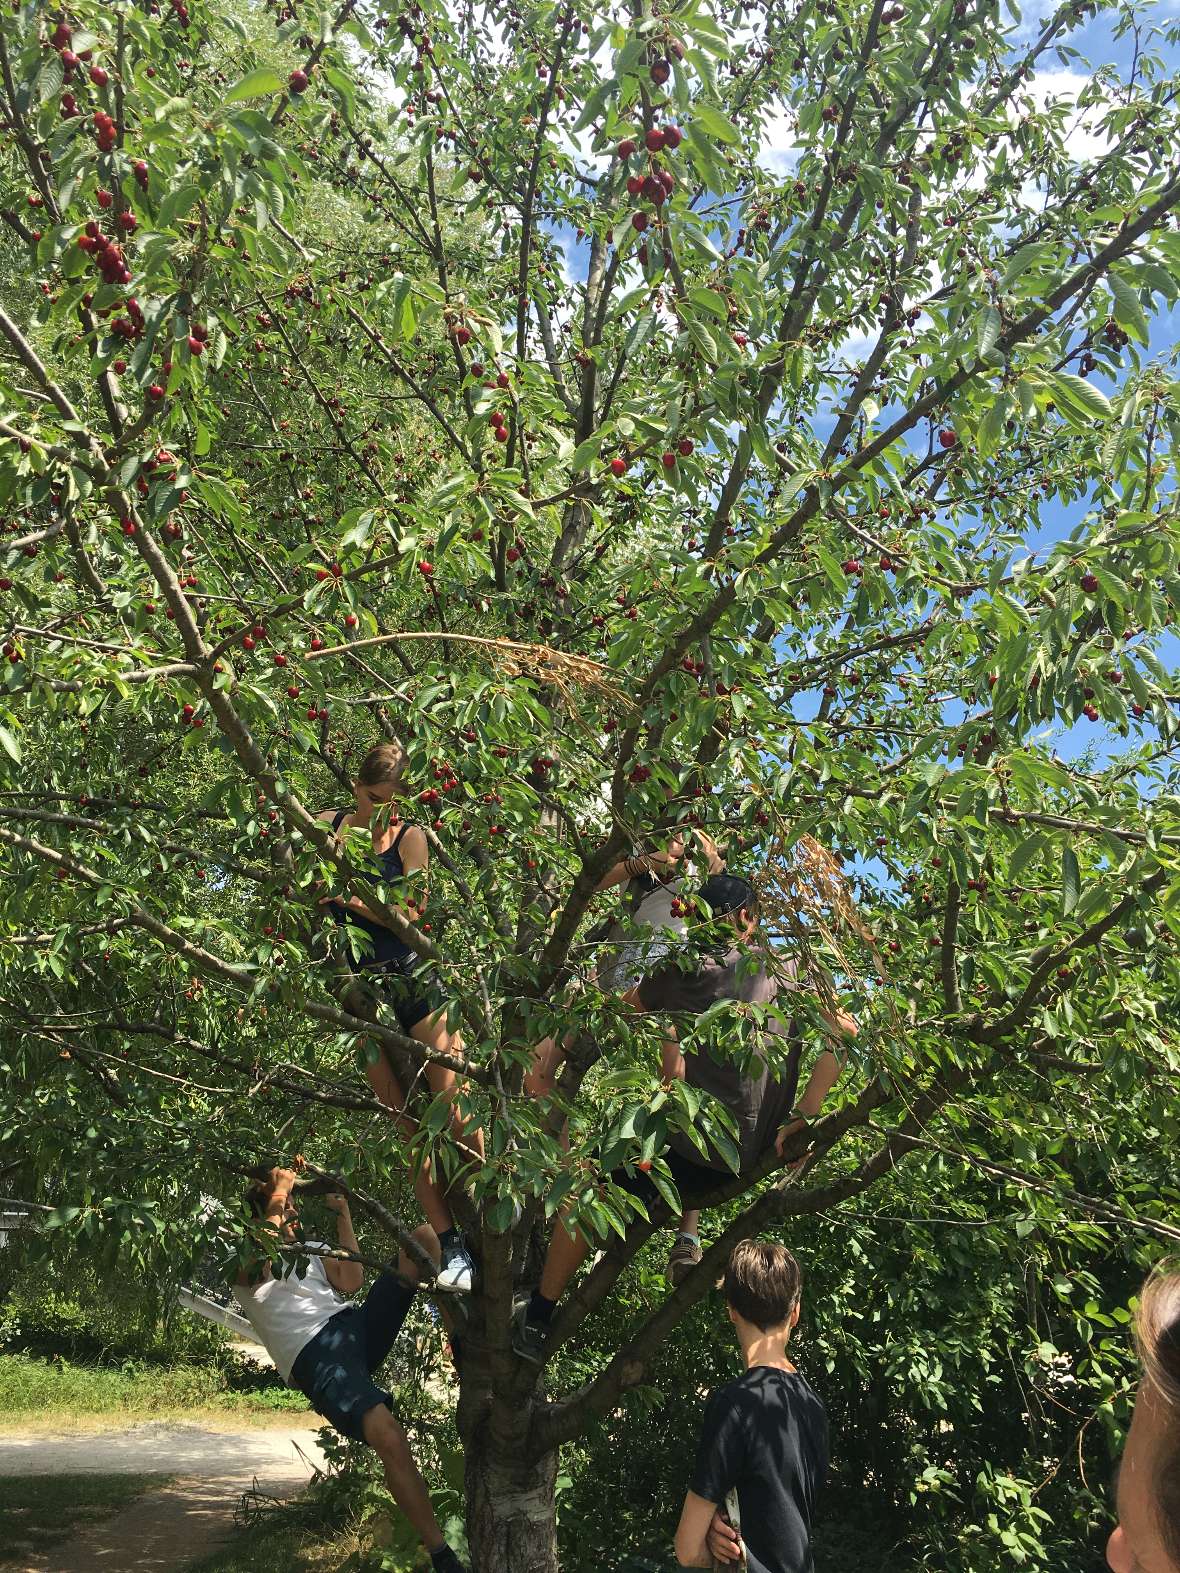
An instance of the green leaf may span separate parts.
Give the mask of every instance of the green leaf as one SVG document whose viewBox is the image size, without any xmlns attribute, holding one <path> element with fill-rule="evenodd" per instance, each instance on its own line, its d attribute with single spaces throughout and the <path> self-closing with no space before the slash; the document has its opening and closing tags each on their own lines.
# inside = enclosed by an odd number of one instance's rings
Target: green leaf
<svg viewBox="0 0 1180 1573">
<path fill-rule="evenodd" d="M 1148 322 L 1140 304 L 1137 290 L 1123 277 L 1112 272 L 1107 281 L 1114 298 L 1114 315 L 1116 322 L 1141 343 L 1147 344 L 1149 336 Z"/>
<path fill-rule="evenodd" d="M 57 95 L 63 89 L 64 69 L 60 56 L 55 52 L 47 59 L 38 72 L 36 80 L 36 89 L 39 99 L 43 103 Z"/>
<path fill-rule="evenodd" d="M 22 763 L 22 751 L 18 739 L 9 729 L 0 724 L 0 747 L 17 764 Z"/>
<path fill-rule="evenodd" d="M 1076 374 L 1060 371 L 1046 377 L 1045 382 L 1058 406 L 1068 406 L 1086 415 L 1101 419 L 1110 419 L 1113 413 L 1109 400 L 1098 388 Z"/>
<path fill-rule="evenodd" d="M 980 314 L 977 320 L 976 330 L 978 353 L 983 358 L 990 356 L 999 339 L 1002 327 L 1002 319 L 1000 313 L 996 307 L 989 305 Z"/>
<path fill-rule="evenodd" d="M 1072 848 L 1067 846 L 1063 853 L 1062 900 L 1062 916 L 1069 916 L 1077 906 L 1080 893 L 1080 872 L 1077 858 Z"/>
<path fill-rule="evenodd" d="M 189 183 L 182 185 L 168 193 L 160 204 L 156 222 L 159 229 L 166 229 L 187 215 L 200 199 L 202 190 L 197 185 Z"/>
<path fill-rule="evenodd" d="M 711 314 L 723 323 L 728 320 L 728 305 L 724 296 L 718 292 L 704 287 L 697 286 L 688 289 L 687 296 L 693 304 Z"/>
<path fill-rule="evenodd" d="M 717 109 L 707 104 L 698 103 L 693 107 L 694 125 L 714 140 L 729 145 L 734 145 L 740 142 L 740 133 L 730 120 Z"/>
<path fill-rule="evenodd" d="M 256 97 L 270 96 L 284 88 L 284 79 L 271 67 L 260 67 L 241 78 L 230 87 L 223 100 L 225 105 Z"/>
</svg>

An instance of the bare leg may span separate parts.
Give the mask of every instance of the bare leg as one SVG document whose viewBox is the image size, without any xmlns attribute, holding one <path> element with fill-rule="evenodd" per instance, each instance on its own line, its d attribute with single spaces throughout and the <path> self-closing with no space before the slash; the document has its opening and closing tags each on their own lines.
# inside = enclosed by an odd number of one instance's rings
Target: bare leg
<svg viewBox="0 0 1180 1573">
<path fill-rule="evenodd" d="M 405 1095 L 385 1053 L 381 1051 L 380 1058 L 366 1067 L 366 1075 L 374 1095 L 389 1108 L 400 1131 L 409 1138 L 415 1133 L 416 1125 L 405 1114 Z M 453 1227 L 453 1218 L 442 1189 L 434 1179 L 430 1163 L 428 1159 L 420 1167 L 414 1179 L 415 1194 L 424 1214 L 435 1233 L 445 1233 Z"/>
<path fill-rule="evenodd" d="M 523 1084 L 524 1090 L 528 1095 L 538 1100 L 550 1097 L 555 1087 L 558 1075 L 565 1056 L 564 1047 L 558 1045 L 553 1037 L 549 1036 L 539 1042 L 535 1048 L 532 1068 L 526 1076 Z"/>
<path fill-rule="evenodd" d="M 692 1235 L 699 1238 L 700 1226 L 700 1209 L 685 1209 L 682 1214 L 678 1228 L 680 1233 Z"/>
<path fill-rule="evenodd" d="M 436 1051 L 462 1057 L 464 1050 L 461 1035 L 448 1031 L 445 1009 L 421 1020 L 410 1029 L 410 1034 L 415 1040 Z M 425 1068 L 428 1083 L 433 1094 L 448 1093 L 453 1101 L 459 1086 L 456 1074 L 444 1066 L 429 1061 Z M 457 1110 L 452 1112 L 452 1137 L 462 1147 L 473 1149 L 482 1160 L 484 1153 L 484 1139 L 482 1130 L 469 1131 Z"/>
<path fill-rule="evenodd" d="M 384 1404 L 380 1404 L 367 1411 L 362 1420 L 362 1430 L 365 1440 L 381 1457 L 388 1487 L 393 1498 L 423 1542 L 428 1552 L 435 1553 L 444 1543 L 444 1538 L 435 1517 L 426 1484 L 412 1456 L 404 1431 Z"/>
<path fill-rule="evenodd" d="M 545 1262 L 539 1287 L 541 1295 L 552 1301 L 559 1300 L 570 1280 L 589 1254 L 591 1248 L 590 1241 L 583 1235 L 569 1232 L 563 1217 L 556 1226 Z"/>
<path fill-rule="evenodd" d="M 533 1066 L 525 1078 L 523 1085 L 524 1092 L 538 1101 L 544 1101 L 552 1096 L 562 1066 L 565 1060 L 569 1041 L 568 1037 L 559 1045 L 553 1037 L 546 1037 L 535 1047 Z M 568 1151 L 570 1146 L 568 1120 L 563 1120 L 558 1138 L 564 1150 Z"/>
</svg>

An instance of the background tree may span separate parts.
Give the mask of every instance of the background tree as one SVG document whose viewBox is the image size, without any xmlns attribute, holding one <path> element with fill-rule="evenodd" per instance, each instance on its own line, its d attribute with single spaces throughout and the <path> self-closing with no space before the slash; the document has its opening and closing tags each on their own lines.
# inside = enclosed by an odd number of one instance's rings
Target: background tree
<svg viewBox="0 0 1180 1573">
<path fill-rule="evenodd" d="M 475 1567 L 554 1569 L 556 1456 L 639 1385 L 743 1234 L 780 1229 L 805 1252 L 824 1213 L 886 1186 L 899 1163 L 1006 1219 L 1015 1194 L 1031 1229 L 1131 1241 L 1141 1255 L 1175 1240 L 1174 1187 L 1146 1186 L 1111 1112 L 1134 1104 L 1137 1133 L 1174 1131 L 1177 838 L 1173 778 L 1177 389 L 1161 353 L 1180 255 L 1173 34 L 1130 5 L 1099 20 L 1133 44 L 1130 66 L 1097 69 L 1070 106 L 1036 88 L 1093 13 L 1070 0 L 1031 32 L 987 1 L 902 5 L 407 8 L 253 11 L 168 5 L 17 6 L 0 29 L 7 239 L 1 324 L 4 687 L 0 708 L 3 993 L 8 1171 L 60 1204 L 55 1222 L 98 1253 L 182 1273 L 208 1244 L 201 1202 L 268 1146 L 339 1167 L 393 1250 L 404 1147 L 357 1072 L 366 1039 L 421 1067 L 424 1052 L 347 985 L 314 932 L 322 880 L 382 900 L 311 816 L 346 797 L 350 764 L 381 734 L 403 737 L 435 861 L 430 928 L 410 937 L 447 979 L 466 1044 L 464 1105 L 490 1138 L 463 1217 L 482 1268 L 458 1412 Z M 797 947 L 822 993 L 837 981 L 864 1028 L 840 1104 L 810 1134 L 806 1167 L 721 1186 L 714 1243 L 686 1283 L 618 1317 L 623 1277 L 657 1227 L 594 1179 L 595 1161 L 655 1161 L 674 1126 L 722 1131 L 718 1113 L 659 1085 L 653 1029 L 587 989 L 594 884 L 630 843 L 688 823 L 722 834 L 760 880 L 775 942 Z M 549 1371 L 523 1370 L 508 1348 L 512 1292 L 559 1203 L 611 1243 L 557 1317 Z M 569 1152 L 519 1091 L 533 1042 L 570 1027 L 605 1054 L 565 1074 Z M 1000 1490 L 957 1566 L 1039 1554 L 1036 1518 Z M 825 847 L 852 865 L 860 915 Z M 423 1100 L 423 1152 L 446 1120 Z"/>
</svg>

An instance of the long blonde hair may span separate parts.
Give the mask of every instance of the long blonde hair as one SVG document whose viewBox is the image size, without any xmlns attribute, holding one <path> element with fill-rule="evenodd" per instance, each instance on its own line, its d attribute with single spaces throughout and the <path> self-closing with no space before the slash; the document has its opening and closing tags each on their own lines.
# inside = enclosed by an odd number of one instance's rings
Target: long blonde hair
<svg viewBox="0 0 1180 1573">
<path fill-rule="evenodd" d="M 1142 1289 L 1136 1328 L 1136 1340 L 1146 1379 L 1165 1407 L 1163 1447 L 1153 1482 L 1158 1527 L 1170 1556 L 1180 1563 L 1180 1273 L 1174 1265 L 1155 1272 Z"/>
</svg>

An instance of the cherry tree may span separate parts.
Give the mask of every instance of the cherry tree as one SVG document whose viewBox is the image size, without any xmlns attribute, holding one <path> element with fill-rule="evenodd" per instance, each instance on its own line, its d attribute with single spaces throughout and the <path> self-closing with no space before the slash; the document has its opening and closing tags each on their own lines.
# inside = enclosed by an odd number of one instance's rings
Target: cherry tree
<svg viewBox="0 0 1180 1573">
<path fill-rule="evenodd" d="M 742 1236 L 769 1229 L 805 1247 L 808 1217 L 864 1191 L 917 1150 L 1023 1185 L 1034 1205 L 1115 1225 L 1137 1212 L 1116 1159 L 1102 1198 L 1076 1184 L 1061 1138 L 1090 1119 L 1096 1066 L 1114 1099 L 1149 1067 L 1177 1068 L 1164 1011 L 1176 988 L 1175 606 L 1177 393 L 1166 335 L 1180 261 L 1174 36 L 1131 3 L 1110 14 L 1071 0 L 1031 28 L 990 0 L 650 6 L 231 4 L 17 4 L 0 25 L 5 191 L 0 406 L 1 993 L 10 1169 L 55 1205 L 54 1227 L 112 1260 L 184 1264 L 208 1243 L 203 1196 L 231 1193 L 251 1161 L 303 1151 L 349 1184 L 385 1256 L 406 1226 L 406 1141 L 359 1074 L 367 1054 L 388 1051 L 416 1087 L 429 1057 L 330 956 L 319 915 L 325 887 L 362 894 L 442 977 L 461 1036 L 462 1113 L 488 1137 L 482 1163 L 443 1139 L 448 1107 L 421 1093 L 415 1162 L 430 1152 L 452 1175 L 479 1271 L 459 1401 L 473 1566 L 515 1573 L 554 1570 L 557 1452 L 620 1403 Z M 721 1180 L 706 1259 L 588 1374 L 574 1359 L 584 1327 L 677 1203 L 661 1158 L 670 1129 L 725 1133 L 721 1112 L 659 1079 L 656 1027 L 592 985 L 597 882 L 619 856 L 697 825 L 720 838 L 762 891 L 769 942 L 797 953 L 820 1002 L 837 987 L 863 1031 L 830 1112 L 755 1173 Z M 314 814 L 348 801 L 352 766 L 382 736 L 409 749 L 412 811 L 432 845 L 431 906 L 419 927 Z M 540 1370 L 512 1355 L 510 1311 L 561 1206 L 604 1247 L 559 1311 Z M 552 1107 L 522 1095 L 533 1045 L 552 1032 L 575 1044 Z M 663 1210 L 637 1209 L 599 1170 L 649 1162 Z M 1103 27 L 1129 65 L 1082 65 Z M 1149 1238 L 1176 1238 L 1163 1219 L 1135 1217 Z M 814 1005 L 802 1000 L 806 1038 L 822 1042 Z M 719 1053 L 747 1052 L 732 1022 Z"/>
</svg>

